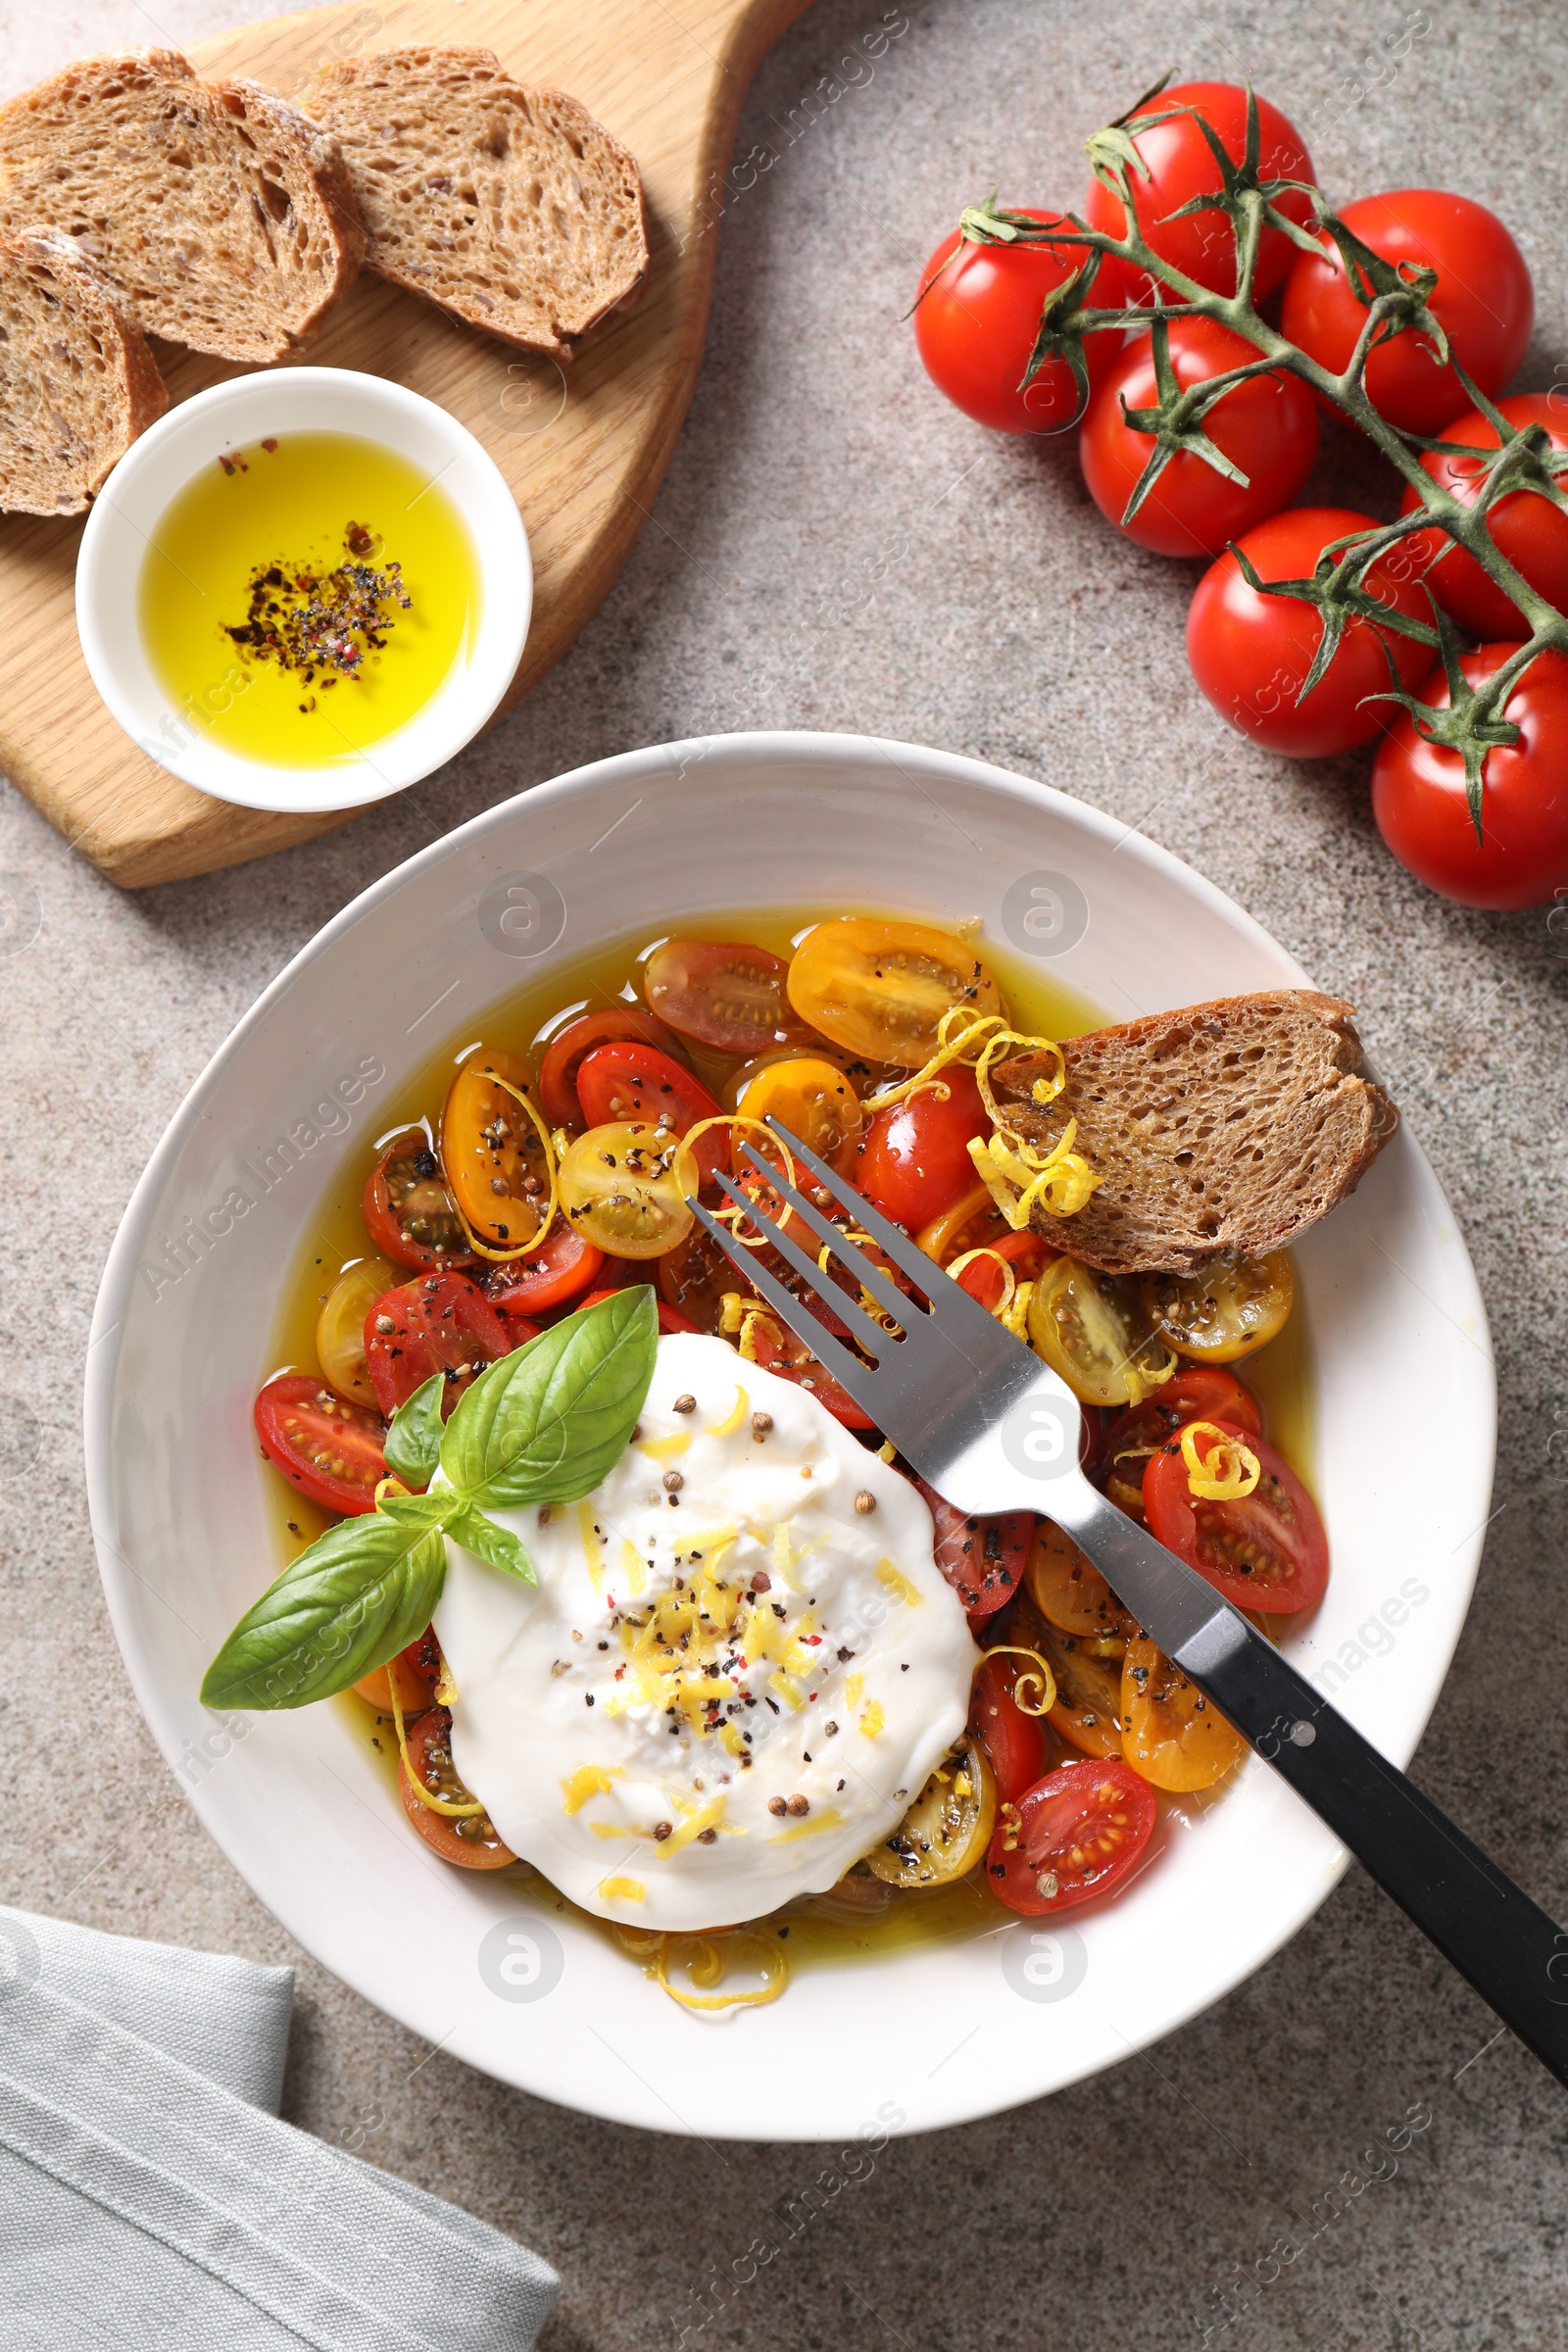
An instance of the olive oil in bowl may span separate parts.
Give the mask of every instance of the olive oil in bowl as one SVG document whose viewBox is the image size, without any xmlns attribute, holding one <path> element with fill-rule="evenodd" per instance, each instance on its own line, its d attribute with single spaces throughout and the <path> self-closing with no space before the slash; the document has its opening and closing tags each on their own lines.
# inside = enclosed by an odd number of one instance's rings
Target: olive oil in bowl
<svg viewBox="0 0 1568 2352">
<path fill-rule="evenodd" d="M 358 760 L 416 716 L 470 659 L 480 618 L 479 560 L 466 524 L 438 482 L 407 458 L 359 435 L 300 430 L 263 438 L 214 460 L 170 502 L 149 540 L 137 586 L 138 620 L 148 659 L 175 711 L 217 749 L 263 765 L 310 769 Z"/>
</svg>

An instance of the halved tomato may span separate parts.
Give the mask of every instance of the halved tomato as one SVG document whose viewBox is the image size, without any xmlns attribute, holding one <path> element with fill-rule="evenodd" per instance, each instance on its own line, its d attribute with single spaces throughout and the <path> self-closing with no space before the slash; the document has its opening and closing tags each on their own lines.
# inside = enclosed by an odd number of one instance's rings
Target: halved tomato
<svg viewBox="0 0 1568 2352">
<path fill-rule="evenodd" d="M 362 1204 L 364 1221 L 371 1243 L 380 1253 L 398 1265 L 426 1271 L 469 1265 L 474 1257 L 437 1155 L 424 1129 L 414 1126 L 390 1140 L 366 1184 Z"/>
<path fill-rule="evenodd" d="M 1030 1645 L 1039 1648 L 1052 1666 L 1056 1685 L 1056 1698 L 1047 1717 L 1048 1724 L 1073 1747 L 1093 1757 L 1120 1756 L 1122 1749 L 1122 1726 L 1120 1714 L 1120 1658 L 1102 1655 L 1105 1644 L 1100 1637 L 1088 1639 L 1064 1633 L 1042 1619 L 1033 1631 Z"/>
<path fill-rule="evenodd" d="M 991 1123 L 972 1070 L 955 1063 L 943 1070 L 933 1085 L 874 1114 L 867 1127 L 855 1169 L 855 1182 L 879 1209 L 911 1232 L 925 1227 L 967 1198 L 973 1190 L 974 1166 L 967 1150 L 969 1140 L 990 1134 Z"/>
<path fill-rule="evenodd" d="M 864 1861 L 874 1877 L 893 1885 L 926 1887 L 956 1884 L 981 1861 L 989 1846 L 997 1817 L 998 1791 L 987 1752 L 978 1738 L 966 1736 L 933 1772 L 923 1789 L 891 1837 L 868 1852 Z"/>
<path fill-rule="evenodd" d="M 406 1814 L 422 1838 L 442 1859 L 465 1868 L 486 1870 L 504 1868 L 517 1858 L 502 1841 L 486 1813 L 454 1817 L 434 1811 L 416 1795 L 407 1768 L 400 1761 L 399 1791 Z M 455 1773 L 450 1748 L 451 1713 L 444 1707 L 431 1707 L 406 1730 L 410 1761 L 428 1793 L 449 1803 L 471 1803 L 474 1798 Z"/>
<path fill-rule="evenodd" d="M 550 1175 L 545 1143 L 533 1118 L 510 1088 L 527 1093 L 528 1067 L 519 1057 L 502 1050 L 479 1047 L 462 1065 L 447 1096 L 440 1130 L 442 1162 L 452 1193 L 473 1232 L 491 1248 L 509 1250 L 527 1245 L 537 1234 L 549 1202 Z"/>
<path fill-rule="evenodd" d="M 1023 1510 L 992 1515 L 966 1514 L 950 1503 L 921 1478 L 914 1481 L 933 1517 L 935 1564 L 960 1600 L 972 1622 L 987 1619 L 1011 1599 L 1018 1588 L 1027 1563 L 1034 1531 L 1034 1514 Z"/>
<path fill-rule="evenodd" d="M 1275 1337 L 1289 1318 L 1294 1300 L 1294 1278 L 1289 1254 L 1281 1250 L 1257 1258 L 1227 1258 L 1192 1275 L 1153 1273 L 1141 1278 L 1140 1294 L 1146 1312 L 1177 1354 L 1204 1363 L 1223 1364 L 1250 1354 Z"/>
<path fill-rule="evenodd" d="M 1121 1698 L 1124 1757 L 1142 1777 L 1164 1791 L 1187 1792 L 1211 1787 L 1236 1767 L 1248 1752 L 1247 1742 L 1171 1660 L 1141 1632 L 1128 1644 L 1122 1671 Z"/>
<path fill-rule="evenodd" d="M 1243 1608 L 1267 1614 L 1292 1612 L 1314 1606 L 1326 1585 L 1329 1564 L 1326 1534 L 1312 1497 L 1284 1458 L 1254 1432 L 1215 1421 L 1214 1426 L 1243 1442 L 1259 1460 L 1260 1482 L 1251 1494 L 1225 1500 L 1195 1498 L 1190 1490 L 1188 1468 L 1178 1441 L 1167 1442 L 1150 1460 L 1144 1474 L 1144 1509 L 1152 1535 L 1205 1577 L 1223 1596 Z"/>
<path fill-rule="evenodd" d="M 808 935 L 788 968 L 789 1003 L 802 1019 L 850 1053 L 911 1069 L 921 1067 L 936 1052 L 941 1015 L 956 1004 L 980 1013 L 1001 1012 L 998 986 L 967 943 L 955 934 L 921 924 L 853 919 L 824 921 Z"/>
<path fill-rule="evenodd" d="M 1043 1238 L 1031 1232 L 1004 1231 L 1002 1235 L 977 1247 L 981 1253 L 970 1257 L 955 1276 L 960 1287 L 994 1314 L 1001 1305 L 1005 1288 L 1004 1261 L 1012 1268 L 1015 1286 L 1039 1278 L 1050 1252 Z"/>
<path fill-rule="evenodd" d="M 615 1124 L 642 1124 L 682 1138 L 697 1123 L 723 1115 L 718 1102 L 697 1077 L 660 1050 L 632 1041 L 619 1041 L 598 1047 L 582 1060 L 577 1073 L 577 1096 L 589 1129 Z M 726 1127 L 710 1128 L 693 1147 L 704 1184 L 730 1162 L 730 1130 Z"/>
<path fill-rule="evenodd" d="M 1005 1655 L 988 1659 L 974 1679 L 970 1723 L 986 1750 L 996 1782 L 999 1803 L 1015 1803 L 1020 1795 L 1047 1772 L 1051 1750 L 1043 1718 L 1025 1713 L 1013 1695 L 1019 1675 L 1031 1672 L 1028 1661 Z"/>
<path fill-rule="evenodd" d="M 283 1375 L 268 1383 L 254 1401 L 254 1422 L 265 1453 L 285 1478 L 312 1500 L 347 1516 L 372 1512 L 376 1486 L 387 1476 L 381 1417 L 342 1398 L 316 1376 Z"/>
<path fill-rule="evenodd" d="M 695 1224 L 685 1238 L 658 1259 L 656 1278 L 661 1298 L 687 1319 L 691 1327 L 713 1335 L 719 1331 L 724 1295 L 747 1289 L 741 1277 L 704 1228 Z"/>
<path fill-rule="evenodd" d="M 700 1188 L 698 1156 L 671 1133 L 647 1124 L 618 1122 L 591 1128 L 568 1147 L 557 1172 L 561 1206 L 570 1225 L 610 1257 L 644 1260 L 660 1256 L 688 1235 L 695 1221 L 687 1199 Z"/>
<path fill-rule="evenodd" d="M 870 1417 L 790 1330 L 760 1319 L 751 1327 L 756 1361 L 764 1368 L 808 1390 L 846 1428 L 869 1431 L 876 1426 Z"/>
<path fill-rule="evenodd" d="M 607 1042 L 629 1040 L 646 1044 L 678 1058 L 683 1056 L 679 1042 L 664 1024 L 640 1007 L 618 1004 L 579 1016 L 565 1024 L 547 1047 L 539 1071 L 538 1100 L 552 1127 L 577 1128 L 583 1124 L 576 1085 L 577 1071 L 587 1054 Z"/>
<path fill-rule="evenodd" d="M 537 1255 L 493 1264 L 481 1278 L 487 1298 L 509 1327 L 559 1306 L 595 1285 L 605 1264 L 605 1253 L 588 1242 L 562 1217 L 554 1219 Z"/>
<path fill-rule="evenodd" d="M 752 1078 L 738 1103 L 740 1115 L 756 1121 L 777 1120 L 789 1133 L 842 1173 L 852 1173 L 862 1131 L 861 1102 L 851 1080 L 836 1062 L 804 1054 L 773 1060 Z M 742 1139 L 765 1150 L 765 1139 L 744 1130 Z"/>
<path fill-rule="evenodd" d="M 661 1334 L 688 1333 L 697 1331 L 700 1326 L 662 1298 L 656 1303 L 658 1326 Z M 598 1291 L 576 1303 L 573 1311 L 583 1311 L 615 1295 L 616 1288 L 625 1286 L 615 1286 Z"/>
<path fill-rule="evenodd" d="M 1082 1642 L 1093 1655 L 1119 1657 L 1130 1635 L 1135 1631 L 1135 1621 L 1116 1599 L 1106 1580 L 1070 1536 L 1052 1521 L 1038 1520 L 1026 1574 L 1029 1594 L 1050 1626 Z"/>
<path fill-rule="evenodd" d="M 1262 1421 L 1257 1401 L 1233 1373 L 1219 1366 L 1182 1364 L 1174 1376 L 1136 1406 L 1125 1408 L 1110 1420 L 1103 1444 L 1107 1494 L 1131 1517 L 1144 1520 L 1143 1484 L 1146 1463 L 1187 1421 L 1206 1418 L 1261 1435 Z"/>
<path fill-rule="evenodd" d="M 917 1247 L 944 1267 L 972 1249 L 995 1244 L 1012 1232 L 985 1183 L 976 1181 L 956 1202 L 933 1219 L 915 1235 Z"/>
<path fill-rule="evenodd" d="M 1031 1346 L 1083 1402 L 1106 1407 L 1134 1403 L 1168 1377 L 1176 1358 L 1152 1329 L 1138 1299 L 1109 1276 L 1063 1255 L 1037 1282 L 1028 1302 L 1027 1327 Z"/>
<path fill-rule="evenodd" d="M 390 1711 L 394 1683 L 398 1703 L 406 1717 L 416 1717 L 430 1708 L 441 1668 L 441 1651 L 432 1626 L 383 1667 L 377 1668 L 354 1685 L 355 1693 L 381 1710 Z"/>
<path fill-rule="evenodd" d="M 375 1406 L 375 1396 L 366 1364 L 364 1348 L 364 1323 L 369 1307 L 397 1280 L 397 1270 L 389 1259 L 374 1256 L 354 1262 L 341 1273 L 323 1301 L 316 1332 L 317 1358 L 323 1376 L 339 1395 L 369 1408 Z"/>
<path fill-rule="evenodd" d="M 1150 1839 L 1157 1811 L 1152 1788 L 1119 1757 L 1065 1763 L 1037 1783 L 1002 1817 L 988 1855 L 987 1870 L 992 1887 L 1005 1905 L 1028 1916 L 1056 1912 L 1110 1892 L 1130 1877 Z"/>
<path fill-rule="evenodd" d="M 650 1008 L 672 1028 L 708 1048 L 726 1054 L 753 1055 L 774 1043 L 804 1042 L 803 1024 L 793 1015 L 785 988 L 789 966 L 778 956 L 756 945 L 673 939 L 662 943 L 649 956 L 643 972 L 644 993 Z"/>
<path fill-rule="evenodd" d="M 365 1332 L 367 1366 L 383 1413 L 390 1417 L 420 1386 L 438 1372 L 445 1376 L 444 1417 L 484 1365 L 512 1352 L 516 1344 L 482 1291 L 465 1275 L 430 1275 L 386 1293 L 368 1313 Z"/>
</svg>

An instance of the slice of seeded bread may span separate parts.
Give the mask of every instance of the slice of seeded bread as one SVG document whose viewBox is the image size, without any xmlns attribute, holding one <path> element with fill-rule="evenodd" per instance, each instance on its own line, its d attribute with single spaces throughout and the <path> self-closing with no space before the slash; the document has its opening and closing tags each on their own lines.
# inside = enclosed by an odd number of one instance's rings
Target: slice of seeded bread
<svg viewBox="0 0 1568 2352">
<path fill-rule="evenodd" d="M 285 356 L 313 329 L 358 271 L 365 244 L 348 174 L 332 137 L 274 94 L 249 81 L 203 84 L 177 52 L 151 50 L 94 57 L 73 65 L 0 109 L 0 234 L 47 224 L 76 237 L 122 308 L 145 332 L 233 361 L 264 364 Z"/>
<path fill-rule="evenodd" d="M 0 511 L 46 514 L 82 513 L 125 449 L 168 406 L 168 392 L 141 332 L 115 308 L 102 280 L 71 238 L 46 228 L 0 240 Z"/>
<path fill-rule="evenodd" d="M 433 46 L 398 49 L 333 64 L 317 76 L 306 100 L 311 110 L 340 140 L 368 234 L 367 266 L 398 284 L 424 295 L 476 327 L 516 344 L 567 361 L 574 344 L 636 290 L 648 267 L 648 240 L 640 178 L 633 159 L 572 97 L 517 84 L 489 49 Z"/>
<path fill-rule="evenodd" d="M 1012 1106 L 1018 1131 L 1045 1148 L 1057 1141 L 1069 1116 L 1078 1122 L 1075 1146 L 1102 1180 L 1082 1210 L 1066 1219 L 1036 1211 L 1033 1223 L 1052 1245 L 1106 1272 L 1192 1271 L 1229 1250 L 1253 1255 L 1280 1249 L 1334 1208 L 1353 1188 L 1399 1124 L 1396 1107 L 1366 1073 L 1349 1004 L 1314 992 L 1282 990 L 1210 1002 L 1064 1040 L 1067 1084 L 1049 1106 L 1033 1102 L 1030 1087 L 1049 1064 L 1045 1056 L 1019 1055 L 992 1072 L 998 1101 Z"/>
</svg>

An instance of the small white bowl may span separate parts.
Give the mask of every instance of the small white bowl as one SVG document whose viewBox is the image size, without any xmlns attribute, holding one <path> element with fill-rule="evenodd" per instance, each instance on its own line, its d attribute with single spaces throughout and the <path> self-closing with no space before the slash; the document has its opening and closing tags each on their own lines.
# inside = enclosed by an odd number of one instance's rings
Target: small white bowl
<svg viewBox="0 0 1568 2352">
<path fill-rule="evenodd" d="M 150 759 L 187 783 L 219 799 L 245 807 L 298 813 L 359 808 L 417 783 L 463 749 L 493 715 L 517 669 L 532 613 L 532 568 L 528 540 L 512 489 L 479 441 L 440 407 L 404 387 L 370 374 L 331 368 L 299 368 L 255 372 L 208 389 L 172 410 L 134 444 L 114 469 L 89 514 L 77 561 L 75 598 L 78 633 L 89 673 L 113 716 Z M 283 766 L 239 757 L 198 736 L 173 708 L 148 658 L 137 619 L 137 583 L 146 548 L 172 500 L 221 454 L 264 437 L 289 431 L 333 431 L 375 442 L 437 476 L 472 537 L 480 575 L 480 619 L 468 659 L 415 716 L 356 759 L 314 766 Z"/>
</svg>

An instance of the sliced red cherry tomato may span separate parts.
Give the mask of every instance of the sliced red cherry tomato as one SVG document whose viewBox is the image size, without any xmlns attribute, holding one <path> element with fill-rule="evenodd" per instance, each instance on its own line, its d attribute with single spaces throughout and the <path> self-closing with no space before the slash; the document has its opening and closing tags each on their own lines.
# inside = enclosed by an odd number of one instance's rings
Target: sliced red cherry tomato
<svg viewBox="0 0 1568 2352">
<path fill-rule="evenodd" d="M 571 1299 L 597 1282 L 606 1261 L 604 1253 L 578 1234 L 564 1218 L 554 1218 L 537 1255 L 492 1264 L 482 1279 L 487 1298 L 509 1326 L 515 1320 L 539 1315 Z"/>
<path fill-rule="evenodd" d="M 503 1843 L 486 1814 L 455 1817 L 433 1811 L 415 1794 L 406 1766 L 399 1764 L 399 1790 L 406 1814 L 424 1841 L 444 1860 L 465 1868 L 484 1870 L 504 1868 L 517 1857 Z M 474 1800 L 454 1770 L 450 1748 L 451 1715 L 446 1707 L 432 1707 L 406 1730 L 410 1761 L 427 1792 L 448 1802 L 466 1803 Z"/>
<path fill-rule="evenodd" d="M 1235 239 L 1229 219 L 1219 210 L 1185 211 L 1197 199 L 1220 193 L 1220 170 L 1200 126 L 1200 117 L 1236 164 L 1245 156 L 1249 92 L 1244 86 L 1208 80 L 1174 84 L 1154 94 L 1129 118 L 1128 129 L 1141 163 L 1129 177 L 1133 201 L 1146 240 L 1157 257 L 1213 292 L 1235 292 Z M 1259 171 L 1265 178 L 1310 183 L 1316 175 L 1300 133 L 1273 103 L 1256 99 L 1259 135 Z M 1260 238 L 1253 292 L 1264 297 L 1283 279 L 1297 250 L 1283 231 L 1269 224 Z M 1125 234 L 1126 217 L 1121 199 L 1096 176 L 1089 191 L 1084 216 L 1091 227 L 1117 237 Z M 1278 199 L 1278 212 L 1303 226 L 1313 219 L 1310 199 L 1293 191 Z"/>
<path fill-rule="evenodd" d="M 701 1121 L 724 1115 L 717 1101 L 692 1073 L 660 1050 L 630 1040 L 599 1046 L 582 1060 L 577 1073 L 577 1095 L 588 1129 L 613 1124 L 667 1124 L 677 1137 Z M 723 1126 L 708 1130 L 694 1148 L 704 1183 L 729 1163 L 730 1130 Z"/>
<path fill-rule="evenodd" d="M 1256 1400 L 1227 1367 L 1184 1364 L 1181 1369 L 1138 1405 L 1122 1409 L 1109 1419 L 1103 1438 L 1102 1454 L 1110 1498 L 1131 1516 L 1143 1520 L 1143 1481 L 1147 1461 L 1185 1422 L 1207 1418 L 1261 1435 L 1261 1415 Z"/>
<path fill-rule="evenodd" d="M 431 1706 L 442 1663 L 438 1640 L 432 1626 L 392 1659 L 388 1665 L 375 1669 L 354 1685 L 355 1692 L 374 1706 L 389 1712 L 394 1685 L 399 1705 L 407 1717 L 417 1717 Z"/>
<path fill-rule="evenodd" d="M 671 1027 L 701 1045 L 723 1054 L 753 1056 L 774 1044 L 808 1042 L 809 1033 L 791 1008 L 786 992 L 788 963 L 755 944 L 666 940 L 649 956 L 643 974 L 644 993 L 651 1009 Z"/>
<path fill-rule="evenodd" d="M 1019 1675 L 1030 1671 L 1027 1661 L 1004 1655 L 986 1661 L 974 1680 L 970 1725 L 986 1750 L 996 1780 L 999 1802 L 1012 1804 L 1047 1772 L 1049 1761 L 1049 1743 L 1044 1719 L 1026 1714 L 1013 1696 Z"/>
<path fill-rule="evenodd" d="M 1083 247 L 982 241 L 954 230 L 935 248 L 922 274 L 912 317 L 921 363 L 937 387 L 965 415 L 991 429 L 1022 434 L 1055 433 L 1075 421 L 1081 400 L 1072 369 L 1064 360 L 1051 360 L 1023 386 L 1046 300 L 1076 273 L 1087 256 Z M 1116 257 L 1102 257 L 1084 304 L 1107 311 L 1129 302 L 1130 275 Z M 1083 348 L 1091 378 L 1102 370 L 1120 345 L 1120 334 L 1111 328 L 1086 336 Z M 1061 217 L 1031 208 L 1006 208 L 1046 224 Z"/>
<path fill-rule="evenodd" d="M 972 1071 L 955 1063 L 941 1073 L 946 1100 L 931 1087 L 873 1115 L 858 1154 L 854 1180 L 878 1208 L 910 1231 L 925 1227 L 971 1194 L 976 1174 L 966 1148 L 969 1139 L 989 1134 L 990 1122 Z"/>
<path fill-rule="evenodd" d="M 323 1381 L 310 1375 L 284 1375 L 268 1383 L 256 1398 L 253 1419 L 265 1452 L 277 1469 L 305 1495 L 327 1508 L 351 1516 L 373 1511 L 376 1485 L 387 1476 L 381 1417 L 339 1397 Z"/>
<path fill-rule="evenodd" d="M 635 1041 L 679 1057 L 681 1045 L 664 1023 L 641 1008 L 619 1004 L 580 1016 L 566 1024 L 549 1045 L 539 1069 L 538 1094 L 542 1109 L 553 1127 L 580 1127 L 583 1123 L 576 1091 L 577 1070 L 586 1055 L 600 1046 L 612 1041 Z"/>
<path fill-rule="evenodd" d="M 362 1206 L 367 1231 L 377 1250 L 397 1264 L 422 1270 L 441 1270 L 472 1263 L 472 1253 L 438 1156 L 422 1128 L 412 1128 L 395 1137 L 386 1147 L 366 1184 Z"/>
<path fill-rule="evenodd" d="M 992 1888 L 1007 1907 L 1030 1916 L 1056 1912 L 1108 1893 L 1126 1882 L 1136 1868 L 1153 1829 L 1157 1807 L 1152 1788 L 1121 1759 L 1083 1759 L 1063 1764 L 1030 1788 L 1001 1817 L 986 1861 Z"/>
<path fill-rule="evenodd" d="M 1000 1259 L 1011 1265 L 1016 1284 L 1037 1278 L 1051 1252 L 1042 1237 L 1026 1231 L 1005 1233 L 981 1245 L 987 1254 L 972 1258 L 956 1275 L 958 1285 L 994 1314 L 1002 1300 L 1005 1283 Z"/>
<path fill-rule="evenodd" d="M 699 1331 L 700 1326 L 661 1298 L 657 1302 L 658 1329 L 663 1334 L 687 1333 Z M 619 1286 L 612 1286 L 595 1292 L 577 1303 L 573 1311 L 581 1311 L 614 1296 Z"/>
<path fill-rule="evenodd" d="M 792 1332 L 760 1320 L 752 1327 L 756 1360 L 761 1367 L 808 1389 L 845 1427 L 870 1431 L 876 1424 Z"/>
<path fill-rule="evenodd" d="M 1329 1564 L 1326 1533 L 1310 1495 L 1284 1458 L 1254 1432 L 1216 1421 L 1214 1426 L 1240 1439 L 1260 1461 L 1260 1483 L 1251 1494 L 1225 1500 L 1196 1498 L 1190 1491 L 1188 1466 L 1178 1441 L 1170 1441 L 1149 1460 L 1144 1476 L 1144 1505 L 1149 1526 L 1154 1537 L 1204 1576 L 1224 1597 L 1244 1608 L 1263 1613 L 1289 1613 L 1315 1605 L 1326 1585 Z"/>
<path fill-rule="evenodd" d="M 1204 414 L 1202 432 L 1245 479 L 1224 475 L 1194 450 L 1178 449 L 1129 521 L 1123 516 L 1155 446 L 1153 435 L 1130 424 L 1124 412 L 1154 408 L 1158 399 L 1151 334 L 1135 337 L 1096 389 L 1080 430 L 1079 454 L 1086 484 L 1106 520 L 1136 543 L 1161 555 L 1181 558 L 1217 557 L 1226 546 L 1294 502 L 1311 470 L 1318 443 L 1317 414 L 1311 394 L 1298 377 L 1283 371 L 1256 375 L 1234 385 Z M 1191 317 L 1169 326 L 1169 357 L 1176 381 L 1183 390 L 1257 359 L 1255 348 L 1216 321 Z"/>
<path fill-rule="evenodd" d="M 485 1364 L 513 1351 L 515 1343 L 490 1301 L 472 1281 L 461 1274 L 430 1275 L 387 1293 L 370 1310 L 366 1321 L 366 1363 L 381 1409 L 388 1417 L 437 1372 L 445 1375 L 444 1416 Z"/>
<path fill-rule="evenodd" d="M 1027 1510 L 991 1515 L 966 1514 L 951 1504 L 923 1480 L 914 1481 L 934 1519 L 934 1551 L 936 1566 L 961 1601 L 972 1622 L 988 1618 L 1007 1602 L 1018 1589 L 1028 1562 L 1034 1532 L 1034 1515 Z"/>
</svg>

